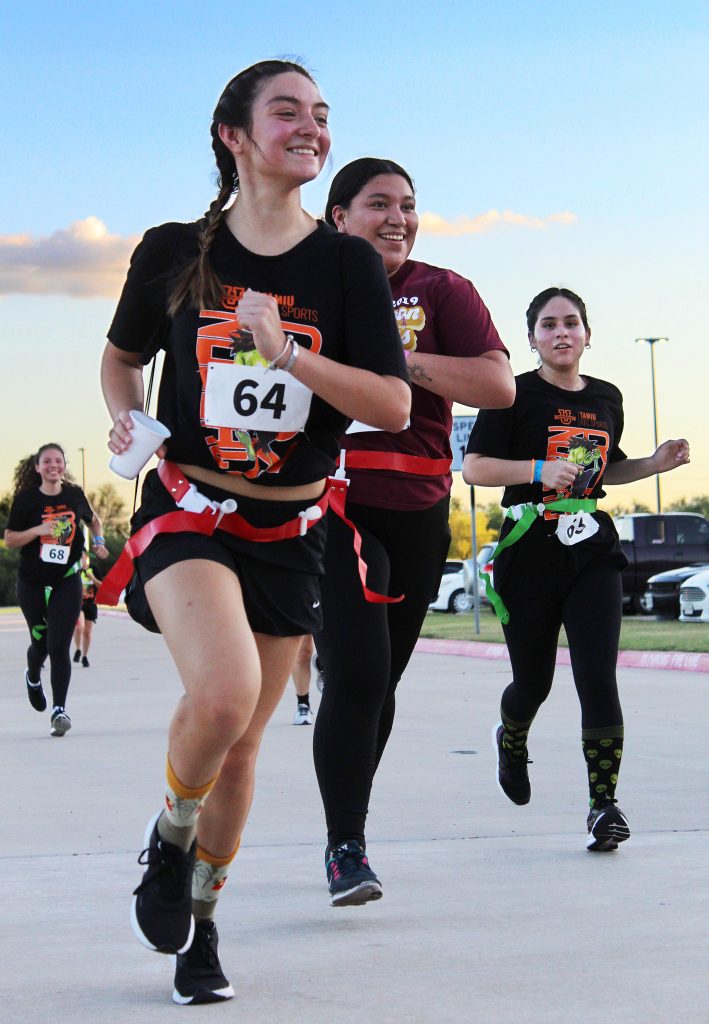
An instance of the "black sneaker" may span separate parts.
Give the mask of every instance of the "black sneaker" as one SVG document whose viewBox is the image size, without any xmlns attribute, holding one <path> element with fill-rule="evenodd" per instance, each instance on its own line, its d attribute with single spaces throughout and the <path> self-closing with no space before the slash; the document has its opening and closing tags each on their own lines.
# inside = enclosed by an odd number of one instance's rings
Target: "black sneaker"
<svg viewBox="0 0 709 1024">
<path fill-rule="evenodd" d="M 202 1004 L 228 1000 L 234 996 L 234 990 L 223 973 L 218 956 L 218 935 L 215 923 L 210 920 L 201 920 L 196 922 L 192 944 L 186 952 L 177 955 L 173 997 L 173 1001 L 181 1005 Z"/>
<path fill-rule="evenodd" d="M 493 745 L 497 756 L 497 780 L 499 788 L 511 801 L 518 805 L 525 805 L 530 801 L 531 791 L 527 767 L 531 762 L 528 758 L 526 749 L 519 755 L 513 754 L 503 746 L 504 726 L 500 723 L 493 727 L 492 738 Z"/>
<path fill-rule="evenodd" d="M 83 667 L 88 668 L 89 666 L 89 662 L 88 657 L 85 656 L 81 657 L 81 663 Z"/>
<path fill-rule="evenodd" d="M 81 659 L 81 653 L 80 649 L 77 649 L 74 654 L 73 659 L 73 663 L 78 663 Z"/>
<path fill-rule="evenodd" d="M 148 823 L 145 838 L 145 847 L 138 860 L 139 864 L 148 866 L 140 884 L 135 890 L 131 910 L 131 922 L 135 935 L 148 949 L 167 954 L 183 953 L 191 947 L 194 931 L 194 921 L 191 910 L 191 897 L 192 875 L 196 850 L 196 840 L 187 854 L 178 846 L 161 840 L 156 823 L 162 812 L 158 812 Z"/>
<path fill-rule="evenodd" d="M 47 701 L 42 686 L 41 681 L 35 685 L 30 682 L 28 672 L 26 672 L 25 676 L 28 698 L 31 705 L 37 712 L 43 712 L 47 706 Z"/>
<path fill-rule="evenodd" d="M 617 849 L 619 843 L 626 841 L 630 835 L 630 829 L 627 819 L 614 800 L 606 803 L 600 807 L 592 807 L 589 813 L 587 821 L 587 827 L 589 834 L 587 845 L 587 850 L 603 852 Z"/>
<path fill-rule="evenodd" d="M 380 899 L 383 894 L 381 883 L 371 869 L 363 846 L 356 840 L 347 840 L 326 853 L 326 867 L 330 896 L 330 904 L 335 907 L 363 905 L 367 902 Z"/>
<path fill-rule="evenodd" d="M 55 707 L 51 716 L 50 731 L 50 736 L 60 737 L 64 736 L 71 728 L 71 721 L 63 707 Z"/>
</svg>

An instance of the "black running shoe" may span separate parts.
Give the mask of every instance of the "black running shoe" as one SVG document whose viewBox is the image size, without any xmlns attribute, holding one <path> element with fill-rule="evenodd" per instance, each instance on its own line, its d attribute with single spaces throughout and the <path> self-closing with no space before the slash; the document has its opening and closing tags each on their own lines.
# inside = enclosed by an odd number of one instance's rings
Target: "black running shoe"
<svg viewBox="0 0 709 1024">
<path fill-rule="evenodd" d="M 587 850 L 602 852 L 616 850 L 619 843 L 626 841 L 630 835 L 629 824 L 626 817 L 614 801 L 609 801 L 600 807 L 594 807 L 590 810 L 587 821 L 587 827 L 589 834 L 587 845 Z"/>
<path fill-rule="evenodd" d="M 47 701 L 42 686 L 41 681 L 35 685 L 30 682 L 28 672 L 25 672 L 25 678 L 28 698 L 31 705 L 36 711 L 43 712 L 47 706 Z"/>
<path fill-rule="evenodd" d="M 82 658 L 81 656 L 81 661 L 82 667 L 88 668 L 89 666 L 89 661 L 87 657 L 83 656 Z"/>
<path fill-rule="evenodd" d="M 81 653 L 80 649 L 77 649 L 74 654 L 73 659 L 73 663 L 78 663 L 81 659 Z"/>
<path fill-rule="evenodd" d="M 493 728 L 492 737 L 493 744 L 497 757 L 497 780 L 499 788 L 511 801 L 518 805 L 525 805 L 530 801 L 531 791 L 527 767 L 530 762 L 525 748 L 521 754 L 514 754 L 503 746 L 504 726 L 500 723 Z"/>
<path fill-rule="evenodd" d="M 234 990 L 223 973 L 218 956 L 218 935 L 215 923 L 210 920 L 201 920 L 196 922 L 192 944 L 186 952 L 177 955 L 173 997 L 173 1001 L 181 1005 L 200 1004 L 224 1001 L 233 998 Z"/>
<path fill-rule="evenodd" d="M 326 867 L 330 896 L 330 904 L 335 907 L 363 905 L 367 902 L 380 899 L 383 894 L 381 883 L 371 869 L 363 846 L 356 840 L 347 840 L 326 853 Z"/>
<path fill-rule="evenodd" d="M 138 863 L 147 867 L 140 884 L 135 890 L 131 910 L 131 922 L 135 935 L 149 949 L 168 954 L 183 953 L 190 948 L 194 932 L 194 921 L 191 910 L 191 897 L 192 875 L 196 850 L 196 840 L 187 854 L 178 846 L 164 841 L 159 836 L 157 824 L 161 811 L 148 822 L 145 838 L 145 849 L 141 852 Z"/>
<path fill-rule="evenodd" d="M 50 731 L 50 736 L 60 737 L 64 736 L 71 728 L 71 721 L 63 707 L 55 707 L 51 716 Z"/>
</svg>

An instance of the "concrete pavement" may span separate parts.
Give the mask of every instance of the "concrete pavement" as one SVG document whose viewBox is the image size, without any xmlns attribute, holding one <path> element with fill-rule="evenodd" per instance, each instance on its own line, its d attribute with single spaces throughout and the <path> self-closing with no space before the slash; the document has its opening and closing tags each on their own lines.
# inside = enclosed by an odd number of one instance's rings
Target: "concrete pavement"
<svg viewBox="0 0 709 1024">
<path fill-rule="evenodd" d="M 599 1018 L 631 1024 L 692 1024 L 709 1020 L 707 986 L 707 789 L 706 716 L 707 674 L 622 668 L 620 675 L 627 736 L 619 797 L 634 834 L 616 854 L 592 855 L 585 851 L 586 785 L 579 738 L 579 710 L 568 667 L 559 667 L 552 695 L 538 716 L 530 745 L 533 802 L 521 809 L 506 801 L 495 786 L 490 732 L 510 670 L 506 662 L 417 653 L 401 685 L 395 730 L 374 786 L 367 850 L 384 886 L 385 899 L 362 908 L 330 909 L 323 870 L 324 824 L 311 758 L 311 728 L 290 725 L 295 703 L 291 684 L 265 737 L 252 816 L 218 911 L 222 964 L 237 993 L 229 1004 L 181 1009 L 171 1002 L 172 960 L 141 948 L 129 930 L 129 897 L 142 872 L 136 863 L 146 820 L 161 802 L 166 724 L 180 687 L 162 640 L 141 630 L 125 617 L 102 615 L 97 625 L 90 669 L 75 667 L 68 708 L 74 727 L 64 739 L 49 738 L 49 715 L 33 712 L 23 691 L 25 628 L 19 615 L 0 615 L 0 761 L 5 788 L 0 865 L 3 899 L 0 914 L 0 1017 L 11 1024 L 148 1024 L 190 1016 L 206 1020 L 321 1024 L 353 1018 L 373 1024 L 452 1024 L 459 1021 L 509 1024 L 573 1024 Z"/>
</svg>

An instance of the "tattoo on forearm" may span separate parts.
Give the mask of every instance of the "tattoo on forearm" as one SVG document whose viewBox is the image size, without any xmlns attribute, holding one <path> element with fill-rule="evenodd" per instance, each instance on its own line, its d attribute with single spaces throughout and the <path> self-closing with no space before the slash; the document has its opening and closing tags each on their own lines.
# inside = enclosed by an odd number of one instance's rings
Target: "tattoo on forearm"
<svg viewBox="0 0 709 1024">
<path fill-rule="evenodd" d="M 416 382 L 424 380 L 432 383 L 432 378 L 427 374 L 424 368 L 421 364 L 409 362 L 408 367 L 410 381 Z"/>
</svg>

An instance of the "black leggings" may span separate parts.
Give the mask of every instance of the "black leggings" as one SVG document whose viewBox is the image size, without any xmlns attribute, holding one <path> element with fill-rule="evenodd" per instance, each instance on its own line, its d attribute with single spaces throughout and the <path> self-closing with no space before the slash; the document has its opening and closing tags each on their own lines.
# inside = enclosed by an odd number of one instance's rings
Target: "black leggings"
<svg viewBox="0 0 709 1024">
<path fill-rule="evenodd" d="M 622 590 L 620 569 L 613 564 L 590 564 L 566 584 L 559 580 L 537 578 L 539 586 L 533 598 L 530 593 L 516 597 L 514 577 L 507 579 L 503 595 L 511 619 L 503 629 L 513 669 L 513 681 L 503 692 L 501 704 L 503 713 L 514 722 L 525 723 L 530 721 L 549 694 L 553 680 L 559 632 L 563 623 L 567 635 L 574 681 L 581 705 L 583 729 L 595 729 L 622 725 L 623 721 L 617 686 L 616 669 L 622 613 Z"/>
<path fill-rule="evenodd" d="M 364 599 L 357 568 L 351 530 L 334 515 L 329 515 L 324 577 L 322 583 L 323 629 L 315 636 L 317 649 L 324 670 L 325 684 L 314 731 L 314 761 L 326 816 L 330 846 L 349 838 L 363 839 L 371 785 L 394 722 L 396 687 L 410 659 L 428 606 L 437 594 L 450 541 L 448 521 L 449 498 L 424 511 L 404 512 L 348 504 L 347 515 L 357 524 L 363 537 L 362 553 L 369 566 L 367 586 L 389 596 L 407 595 L 399 604 L 372 604 Z"/>
<path fill-rule="evenodd" d="M 60 579 L 51 588 L 47 602 L 44 584 L 32 583 L 17 579 L 17 599 L 30 631 L 31 642 L 27 652 L 28 676 L 33 683 L 39 681 L 41 670 L 48 655 L 50 660 L 52 697 L 53 706 L 65 707 L 71 674 L 70 646 L 72 635 L 78 619 L 82 601 L 82 589 L 80 572 Z"/>
</svg>

